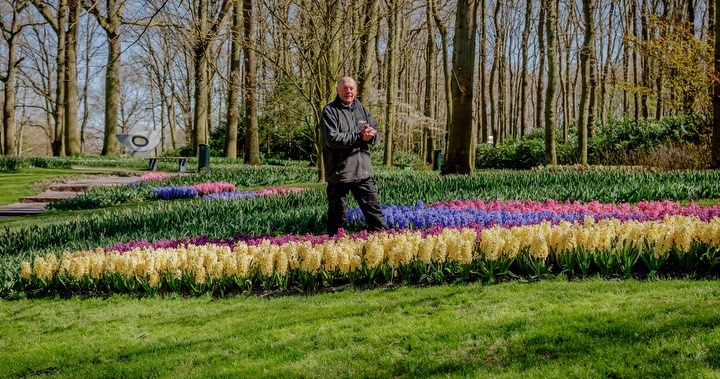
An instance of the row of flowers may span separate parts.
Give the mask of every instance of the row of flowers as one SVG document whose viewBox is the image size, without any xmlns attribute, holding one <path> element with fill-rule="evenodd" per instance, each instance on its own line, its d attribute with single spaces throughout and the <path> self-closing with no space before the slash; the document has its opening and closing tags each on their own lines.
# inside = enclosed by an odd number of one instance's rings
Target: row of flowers
<svg viewBox="0 0 720 379">
<path fill-rule="evenodd" d="M 430 206 L 424 206 L 421 201 L 414 207 L 392 206 L 384 206 L 383 210 L 391 225 L 399 230 L 413 228 L 425 234 L 436 234 L 445 227 L 470 227 L 480 230 L 494 226 L 508 227 L 537 224 L 546 221 L 556 224 L 562 221 L 583 221 L 587 216 L 599 220 L 614 218 L 621 221 L 634 220 L 638 221 L 661 220 L 667 216 L 675 215 L 694 216 L 703 221 L 708 221 L 715 217 L 720 217 L 720 205 L 705 207 L 692 203 L 684 206 L 676 202 L 642 202 L 637 205 L 622 204 L 604 204 L 597 202 L 586 203 L 574 202 L 558 202 L 551 199 L 544 202 L 522 201 L 504 201 L 496 200 L 485 202 L 481 200 L 468 200 L 436 203 Z M 176 239 L 167 239 L 150 242 L 144 240 L 121 243 L 108 247 L 105 251 L 125 252 L 137 248 L 173 248 L 186 244 L 202 245 L 211 243 L 231 246 L 239 242 L 243 242 L 252 245 L 268 240 L 276 245 L 290 242 L 307 241 L 316 244 L 340 238 L 342 233 L 333 237 L 318 235 L 297 236 L 293 235 L 271 236 L 252 236 L 239 234 L 230 238 L 213 238 L 204 236 Z M 347 212 L 350 225 L 363 222 L 362 215 L 358 209 L 352 209 Z M 260 192 L 286 193 L 303 190 L 299 188 L 278 188 Z M 485 217 L 474 219 L 467 219 L 463 213 L 464 209 Z M 353 235 L 353 238 L 367 238 L 368 233 L 364 231 Z M 454 217 L 437 217 L 444 211 Z M 426 217 L 425 223 L 417 221 L 419 217 Z M 403 217 L 408 221 L 398 222 Z M 563 212 L 566 212 L 572 216 L 564 216 Z M 218 197 L 229 196 L 221 193 Z M 392 229 L 385 233 L 395 233 Z M 425 229 L 420 228 L 425 224 Z"/>
<path fill-rule="evenodd" d="M 238 191 L 233 184 L 225 182 L 208 182 L 187 186 L 170 186 L 154 188 L 153 191 L 157 198 L 167 200 L 181 198 L 194 198 L 201 197 L 205 199 L 220 200 L 229 200 L 247 197 L 297 193 L 306 189 L 303 188 L 289 187 L 283 187 L 265 188 L 253 191 Z"/>
<path fill-rule="evenodd" d="M 644 201 L 634 205 L 626 203 L 612 204 L 603 204 L 596 201 L 585 203 L 574 201 L 560 202 L 550 199 L 544 202 L 512 200 L 508 201 L 496 200 L 489 201 L 477 200 L 459 200 L 435 203 L 427 206 L 420 202 L 413 206 L 383 206 L 382 210 L 390 226 L 396 228 L 409 228 L 422 229 L 438 226 L 468 226 L 479 225 L 486 227 L 501 225 L 505 227 L 533 224 L 548 221 L 555 224 L 565 221 L 570 222 L 582 221 L 587 216 L 597 219 L 617 219 L 623 221 L 632 220 L 645 221 L 660 220 L 667 216 L 674 215 L 694 216 L 704 221 L 720 216 L 720 204 L 713 206 L 700 206 L 694 203 L 682 206 L 677 202 L 665 201 L 661 202 L 651 201 Z M 355 228 L 365 223 L 364 217 L 360 209 L 351 209 L 347 211 L 347 222 Z"/>
<path fill-rule="evenodd" d="M 410 282 L 434 282 L 477 277 L 488 281 L 509 273 L 539 277 L 548 273 L 589 274 L 596 272 L 606 276 L 621 274 L 627 276 L 665 272 L 692 274 L 716 270 L 720 261 L 720 217 L 705 222 L 697 217 L 676 215 L 655 221 L 605 219 L 597 221 L 591 217 L 574 223 L 564 221 L 554 224 L 546 221 L 533 225 L 515 226 L 436 228 L 424 231 L 400 230 L 329 237 L 289 237 L 285 239 L 257 238 L 217 240 L 204 244 L 180 242 L 163 246 L 139 245 L 129 250 L 116 247 L 62 254 L 59 259 L 53 254 L 21 262 L 21 275 L 29 288 L 101 288 L 113 291 L 134 291 L 141 287 L 150 292 L 166 290 L 249 289 L 258 287 L 286 289 L 292 287 L 311 289 L 341 281 L 353 284 L 399 279 Z"/>
<path fill-rule="evenodd" d="M 294 194 L 304 190 L 304 188 L 288 187 L 278 187 L 264 188 L 252 191 L 240 191 L 236 190 L 236 186 L 227 182 L 207 182 L 191 185 L 167 186 L 153 188 L 153 192 L 156 198 L 167 200 L 181 198 L 193 198 L 202 197 L 207 199 L 222 200 L 227 200 L 238 199 L 246 197 L 285 194 Z M 135 187 L 141 184 L 150 184 L 162 182 L 170 176 L 163 173 L 158 173 L 152 172 L 143 175 L 136 181 L 130 183 L 129 185 Z"/>
</svg>

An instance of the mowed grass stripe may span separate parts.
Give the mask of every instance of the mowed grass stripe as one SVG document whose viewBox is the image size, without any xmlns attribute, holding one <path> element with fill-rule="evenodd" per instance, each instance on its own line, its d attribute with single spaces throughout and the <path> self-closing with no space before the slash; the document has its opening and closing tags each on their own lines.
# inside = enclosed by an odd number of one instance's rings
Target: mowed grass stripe
<svg viewBox="0 0 720 379">
<path fill-rule="evenodd" d="M 476 284 L 459 286 L 405 287 L 367 291 L 344 291 L 317 295 L 266 298 L 237 296 L 217 300 L 209 297 L 133 298 L 119 295 L 105 299 L 29 300 L 0 302 L 0 378 L 50 374 L 62 377 L 219 377 L 414 377 L 515 376 L 544 377 L 570 376 L 595 377 L 716 377 L 720 366 L 720 281 L 616 281 L 590 280 L 570 282 L 559 280 L 531 283 Z"/>
</svg>

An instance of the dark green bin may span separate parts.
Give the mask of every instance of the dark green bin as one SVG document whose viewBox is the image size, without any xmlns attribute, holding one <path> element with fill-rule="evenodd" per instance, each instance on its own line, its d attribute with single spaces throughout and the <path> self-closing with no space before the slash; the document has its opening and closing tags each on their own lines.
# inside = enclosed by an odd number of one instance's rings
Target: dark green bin
<svg viewBox="0 0 720 379">
<path fill-rule="evenodd" d="M 209 170 L 210 160 L 210 145 L 206 144 L 199 144 L 198 155 L 198 171 L 204 168 Z"/>
</svg>

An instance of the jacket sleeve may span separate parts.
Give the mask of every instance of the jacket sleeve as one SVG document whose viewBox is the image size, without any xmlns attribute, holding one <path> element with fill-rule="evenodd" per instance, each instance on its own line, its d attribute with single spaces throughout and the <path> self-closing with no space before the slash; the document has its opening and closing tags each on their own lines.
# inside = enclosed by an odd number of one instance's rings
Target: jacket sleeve
<svg viewBox="0 0 720 379">
<path fill-rule="evenodd" d="M 362 141 L 362 138 L 359 133 L 349 132 L 342 132 L 339 123 L 339 119 L 337 113 L 327 105 L 323 110 L 323 112 L 320 127 L 324 144 L 333 149 L 348 149 L 358 147 Z"/>
<path fill-rule="evenodd" d="M 364 111 L 366 114 L 367 119 L 369 124 L 376 130 L 376 134 L 368 141 L 367 142 L 368 145 L 373 144 L 377 144 L 381 141 L 381 137 L 382 137 L 380 130 L 379 132 L 379 127 L 376 121 L 371 114 L 367 108 L 363 104 Z"/>
</svg>

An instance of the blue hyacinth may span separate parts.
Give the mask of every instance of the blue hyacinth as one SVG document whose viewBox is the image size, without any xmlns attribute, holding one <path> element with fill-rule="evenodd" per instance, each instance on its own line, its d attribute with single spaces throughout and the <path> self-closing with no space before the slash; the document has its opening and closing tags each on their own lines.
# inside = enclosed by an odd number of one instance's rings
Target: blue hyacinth
<svg viewBox="0 0 720 379">
<path fill-rule="evenodd" d="M 166 187 L 158 187 L 153 190 L 156 197 L 162 199 L 167 200 L 181 198 L 185 198 L 198 197 L 198 191 L 194 188 L 183 186 L 170 186 Z"/>
<path fill-rule="evenodd" d="M 249 197 L 253 198 L 257 196 L 256 194 L 251 192 L 237 191 L 231 192 L 225 192 L 205 195 L 201 198 L 209 200 L 228 200 L 239 199 Z"/>
<path fill-rule="evenodd" d="M 495 225 L 508 227 L 537 224 L 546 221 L 556 224 L 562 221 L 573 222 L 582 221 L 587 215 L 596 219 L 611 218 L 619 218 L 620 215 L 598 215 L 590 212 L 574 213 L 564 213 L 560 214 L 550 211 L 527 212 L 513 211 L 493 211 L 474 209 L 453 209 L 445 206 L 425 207 L 421 201 L 414 206 L 382 206 L 382 211 L 385 216 L 389 227 L 399 229 L 411 228 L 416 229 L 426 229 L 436 226 L 446 227 L 478 225 L 487 228 Z M 366 222 L 360 209 L 354 208 L 347 211 L 347 221 L 350 226 L 358 226 Z M 637 219 L 642 215 L 634 214 L 623 218 Z"/>
</svg>

